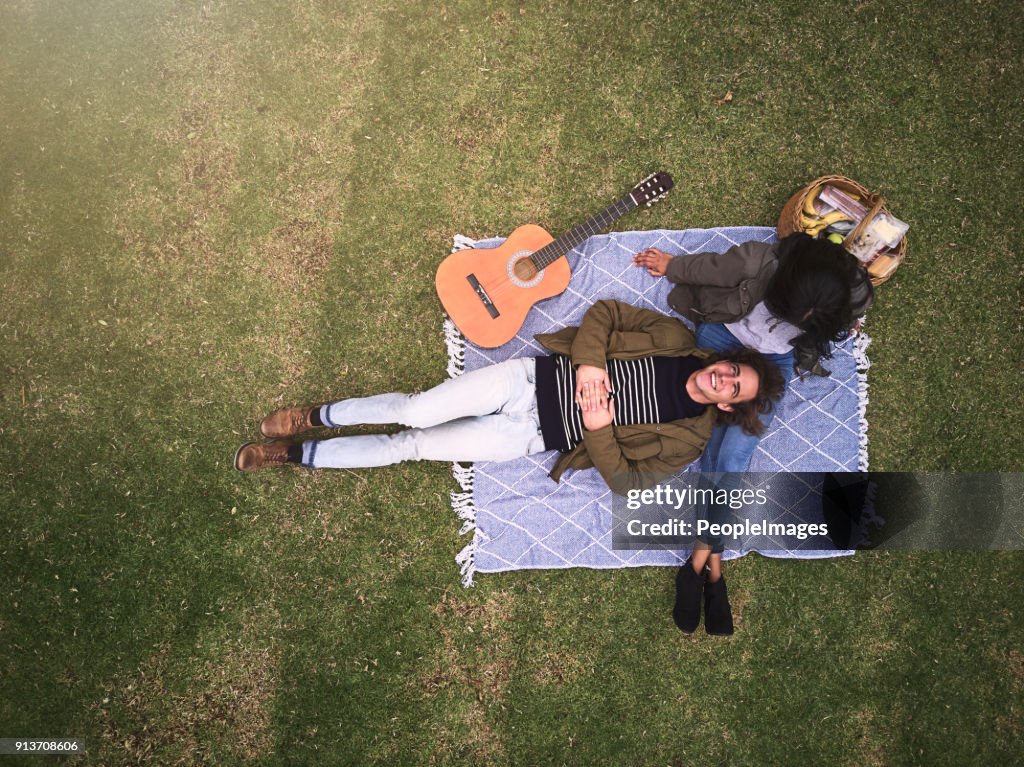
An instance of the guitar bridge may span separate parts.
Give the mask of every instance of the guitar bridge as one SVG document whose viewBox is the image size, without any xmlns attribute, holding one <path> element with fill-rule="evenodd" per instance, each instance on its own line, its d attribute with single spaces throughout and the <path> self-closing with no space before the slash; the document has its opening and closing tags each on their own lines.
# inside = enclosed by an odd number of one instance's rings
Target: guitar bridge
<svg viewBox="0 0 1024 767">
<path fill-rule="evenodd" d="M 495 319 L 501 315 L 481 284 L 474 274 L 469 274 L 466 278 L 476 294 L 483 304 L 491 318 Z"/>
</svg>

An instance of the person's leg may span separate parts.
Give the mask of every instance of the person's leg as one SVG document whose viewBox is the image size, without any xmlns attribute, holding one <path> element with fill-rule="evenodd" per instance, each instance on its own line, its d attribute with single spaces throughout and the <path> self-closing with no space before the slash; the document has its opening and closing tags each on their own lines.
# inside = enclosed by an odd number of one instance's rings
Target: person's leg
<svg viewBox="0 0 1024 767">
<path fill-rule="evenodd" d="M 481 461 L 503 461 L 544 450 L 536 408 L 535 361 L 531 358 L 513 360 L 472 371 L 419 394 L 387 394 L 343 401 L 324 406 L 321 410 L 322 418 L 328 425 L 337 426 L 361 423 L 400 423 L 414 428 L 388 435 L 364 435 L 303 442 L 302 465 L 314 468 L 349 468 L 383 466 L 410 460 Z"/>
<path fill-rule="evenodd" d="M 693 547 L 690 558 L 681 568 L 676 578 L 676 598 L 673 617 L 677 626 L 686 634 L 694 632 L 700 620 L 702 600 L 705 604 L 705 627 L 709 634 L 729 633 L 723 616 L 721 599 L 713 604 L 708 602 L 709 584 L 722 580 L 721 561 L 724 545 L 720 536 L 710 530 L 701 532 Z M 702 496 L 696 507 L 697 522 L 705 521 L 714 524 L 720 524 L 728 519 L 728 510 L 726 506 L 707 500 Z M 710 463 L 716 464 L 726 433 L 726 428 L 715 428 L 705 452 L 705 457 L 711 456 Z M 728 482 L 736 477 L 727 477 L 719 473 L 710 473 L 706 467 L 700 476 L 699 489 L 716 491 L 722 481 Z M 725 586 L 712 587 L 716 593 Z M 714 606 L 714 614 L 707 611 Z M 728 614 L 727 599 L 724 607 Z"/>
<path fill-rule="evenodd" d="M 719 352 L 725 352 L 742 347 L 742 343 L 732 334 L 723 323 L 700 323 L 696 325 L 695 339 L 698 347 Z"/>
<path fill-rule="evenodd" d="M 383 466 L 406 460 L 505 460 L 545 450 L 536 410 L 535 359 L 526 358 L 508 361 L 467 373 L 420 394 L 389 394 L 346 400 L 320 407 L 324 423 L 330 426 L 353 425 L 359 423 L 398 423 L 418 427 L 390 435 L 363 435 L 325 440 L 309 440 L 301 444 L 279 439 L 264 444 L 250 443 L 239 449 L 235 459 L 236 468 L 246 471 L 295 462 L 311 468 L 349 468 Z M 298 451 L 298 461 L 291 456 Z"/>
<path fill-rule="evenodd" d="M 468 417 L 484 416 L 507 411 L 520 411 L 528 409 L 530 401 L 535 397 L 535 362 L 533 357 L 506 361 L 475 370 L 445 381 L 429 390 L 415 394 L 393 393 L 343 400 L 320 407 L 320 417 L 325 426 L 331 428 L 363 424 L 398 424 L 421 429 Z"/>
<path fill-rule="evenodd" d="M 723 636 L 728 636 L 734 633 L 733 620 L 724 577 L 721 572 L 721 554 L 715 554 L 710 557 L 709 570 L 704 585 L 704 606 L 705 628 L 708 634 Z"/>
<path fill-rule="evenodd" d="M 720 539 L 704 536 L 706 540 L 696 541 L 688 566 L 684 565 L 677 576 L 677 606 L 674 616 L 679 626 L 684 601 L 688 607 L 685 614 L 691 617 L 685 626 L 697 627 L 700 611 L 699 596 L 695 609 L 693 591 L 700 585 L 703 589 L 705 629 L 711 635 L 731 635 L 734 629 L 721 562 L 724 547 Z M 714 428 L 703 455 L 701 465 L 702 472 L 713 474 L 716 486 L 721 479 L 730 484 L 729 478 L 721 478 L 722 473 L 738 473 L 746 471 L 760 438 L 745 433 L 740 426 L 720 424 Z M 698 346 L 720 352 L 727 352 L 742 345 L 723 324 L 708 323 L 697 325 L 696 337 Z M 712 503 L 698 509 L 698 519 L 705 515 L 711 523 L 720 523 L 728 519 L 728 509 Z M 778 367 L 787 383 L 793 376 L 793 354 L 764 355 Z M 762 424 L 767 428 L 774 414 L 761 415 Z M 698 617 L 696 622 L 691 619 L 695 611 Z M 702 579 L 698 582 L 695 575 Z"/>
<path fill-rule="evenodd" d="M 711 549 L 698 540 L 691 554 L 690 560 L 682 565 L 677 573 L 675 581 L 675 600 L 673 610 L 673 619 L 677 627 L 685 634 L 693 634 L 700 622 L 702 597 L 705 581 L 704 567 Z"/>
<path fill-rule="evenodd" d="M 689 594 L 688 598 L 693 610 L 699 614 L 701 597 L 703 597 L 705 630 L 712 635 L 729 635 L 733 633 L 732 618 L 722 571 L 722 555 L 725 543 L 715 529 L 701 533 L 694 545 L 689 567 L 684 564 L 683 569 L 696 572 L 702 579 L 698 582 L 688 572 L 686 577 L 690 579 Z M 697 511 L 699 520 L 705 520 L 715 526 L 732 520 L 728 505 L 712 501 L 700 503 Z M 717 474 L 713 476 L 705 475 L 708 484 L 716 490 L 732 484 L 738 479 L 738 475 Z M 679 577 L 677 580 L 677 602 L 679 601 L 678 592 Z"/>
<path fill-rule="evenodd" d="M 701 470 L 706 473 L 738 473 L 746 471 L 752 456 L 759 442 L 760 437 L 748 434 L 738 425 L 717 424 L 714 428 L 701 463 Z M 762 415 L 762 423 L 768 417 Z"/>
<path fill-rule="evenodd" d="M 731 635 L 733 631 L 731 609 L 727 595 L 725 581 L 722 571 L 722 554 L 724 550 L 724 542 L 718 534 L 711 533 L 703 536 L 695 545 L 695 552 L 698 546 L 704 550 L 703 563 L 707 570 L 702 572 L 704 576 L 703 589 L 705 630 L 712 635 Z M 706 513 L 709 522 L 713 524 L 723 524 L 732 520 L 732 515 L 728 505 L 721 503 L 713 502 L 706 505 Z M 724 474 L 719 476 L 715 487 L 731 486 L 739 477 L 735 474 Z"/>
<path fill-rule="evenodd" d="M 697 540 L 694 545 L 689 562 L 693 570 L 699 574 L 703 573 L 707 563 L 712 553 L 712 546 L 702 540 Z"/>
<path fill-rule="evenodd" d="M 722 442 L 725 436 L 726 425 L 716 424 L 713 428 L 711 434 L 703 452 L 701 462 L 701 468 L 705 471 L 711 471 L 710 467 L 716 465 L 721 448 Z"/>
<path fill-rule="evenodd" d="M 718 580 L 722 577 L 722 555 L 720 551 L 716 553 L 711 553 L 708 558 L 707 565 L 708 570 L 707 579 L 710 582 L 714 582 Z"/>
<path fill-rule="evenodd" d="M 312 468 L 365 468 L 383 466 L 405 461 L 426 460 L 455 461 L 506 461 L 545 450 L 535 409 L 531 412 L 515 412 L 464 418 L 422 429 L 415 428 L 388 435 L 357 435 L 324 440 L 310 440 L 302 443 L 302 465 Z"/>
</svg>

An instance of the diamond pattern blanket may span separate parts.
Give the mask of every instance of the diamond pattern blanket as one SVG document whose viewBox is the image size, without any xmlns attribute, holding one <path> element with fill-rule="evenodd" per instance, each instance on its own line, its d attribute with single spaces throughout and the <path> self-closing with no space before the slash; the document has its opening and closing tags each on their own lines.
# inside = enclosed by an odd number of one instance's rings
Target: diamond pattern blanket
<svg viewBox="0 0 1024 767">
<path fill-rule="evenodd" d="M 472 533 L 472 538 L 458 556 L 464 586 L 472 586 L 474 574 L 526 569 L 581 567 L 608 568 L 680 564 L 688 555 L 688 551 L 614 551 L 611 543 L 611 493 L 596 470 L 569 471 L 557 485 L 547 476 L 558 454 L 549 452 L 508 462 L 452 466 L 461 490 L 452 494 L 453 509 L 464 522 L 461 534 Z M 579 323 L 590 304 L 605 297 L 666 313 L 670 283 L 632 265 L 632 254 L 651 246 L 675 255 L 725 251 L 735 244 L 749 240 L 774 241 L 774 227 L 733 227 L 679 231 L 661 230 L 614 233 L 592 237 L 568 254 L 573 276 L 566 291 L 535 306 L 515 339 L 497 349 L 484 349 L 466 341 L 449 320 L 445 324 L 450 376 L 507 359 L 547 353 L 532 336 Z M 867 470 L 867 336 L 863 333 L 839 346 L 827 364 L 833 376 L 793 380 L 750 464 L 750 472 L 835 472 Z M 496 247 L 502 238 L 477 241 L 457 235 L 453 249 Z M 802 558 L 833 556 L 842 552 L 773 551 L 765 555 Z M 725 558 L 740 556 L 747 551 L 726 551 Z"/>
</svg>

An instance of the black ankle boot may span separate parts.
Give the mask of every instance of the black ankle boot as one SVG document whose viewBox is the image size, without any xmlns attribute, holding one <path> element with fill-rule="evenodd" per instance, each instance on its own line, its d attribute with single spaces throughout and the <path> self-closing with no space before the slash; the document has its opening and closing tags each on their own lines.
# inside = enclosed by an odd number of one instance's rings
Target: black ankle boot
<svg viewBox="0 0 1024 767">
<path fill-rule="evenodd" d="M 675 602 L 673 610 L 673 619 L 678 628 L 685 634 L 692 634 L 699 624 L 701 615 L 701 599 L 702 591 L 705 587 L 705 580 L 703 575 L 698 575 L 688 560 L 678 571 L 675 583 L 676 587 Z"/>
<path fill-rule="evenodd" d="M 706 581 L 704 585 L 705 615 L 705 628 L 708 634 L 723 636 L 728 636 L 734 633 L 733 621 L 724 576 L 715 582 Z"/>
</svg>

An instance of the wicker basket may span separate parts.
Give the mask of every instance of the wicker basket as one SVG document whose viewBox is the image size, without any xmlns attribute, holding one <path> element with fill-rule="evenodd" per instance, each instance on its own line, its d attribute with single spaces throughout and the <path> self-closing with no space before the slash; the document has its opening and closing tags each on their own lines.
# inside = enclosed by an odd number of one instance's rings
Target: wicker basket
<svg viewBox="0 0 1024 767">
<path fill-rule="evenodd" d="M 846 192 L 858 195 L 863 203 L 871 207 L 871 211 L 849 237 L 853 238 L 880 211 L 891 212 L 885 205 L 884 198 L 871 192 L 857 182 L 845 177 L 836 175 L 826 175 L 818 178 L 803 187 L 787 201 L 780 215 L 777 227 L 778 236 L 781 238 L 798 231 L 804 231 L 801 222 L 801 212 L 808 194 L 817 187 L 828 184 Z M 895 249 L 868 266 L 867 270 L 871 277 L 872 285 L 879 286 L 890 278 L 904 259 L 907 251 L 907 240 L 904 236 Z M 877 273 L 876 263 L 888 265 L 885 274 Z"/>
</svg>

